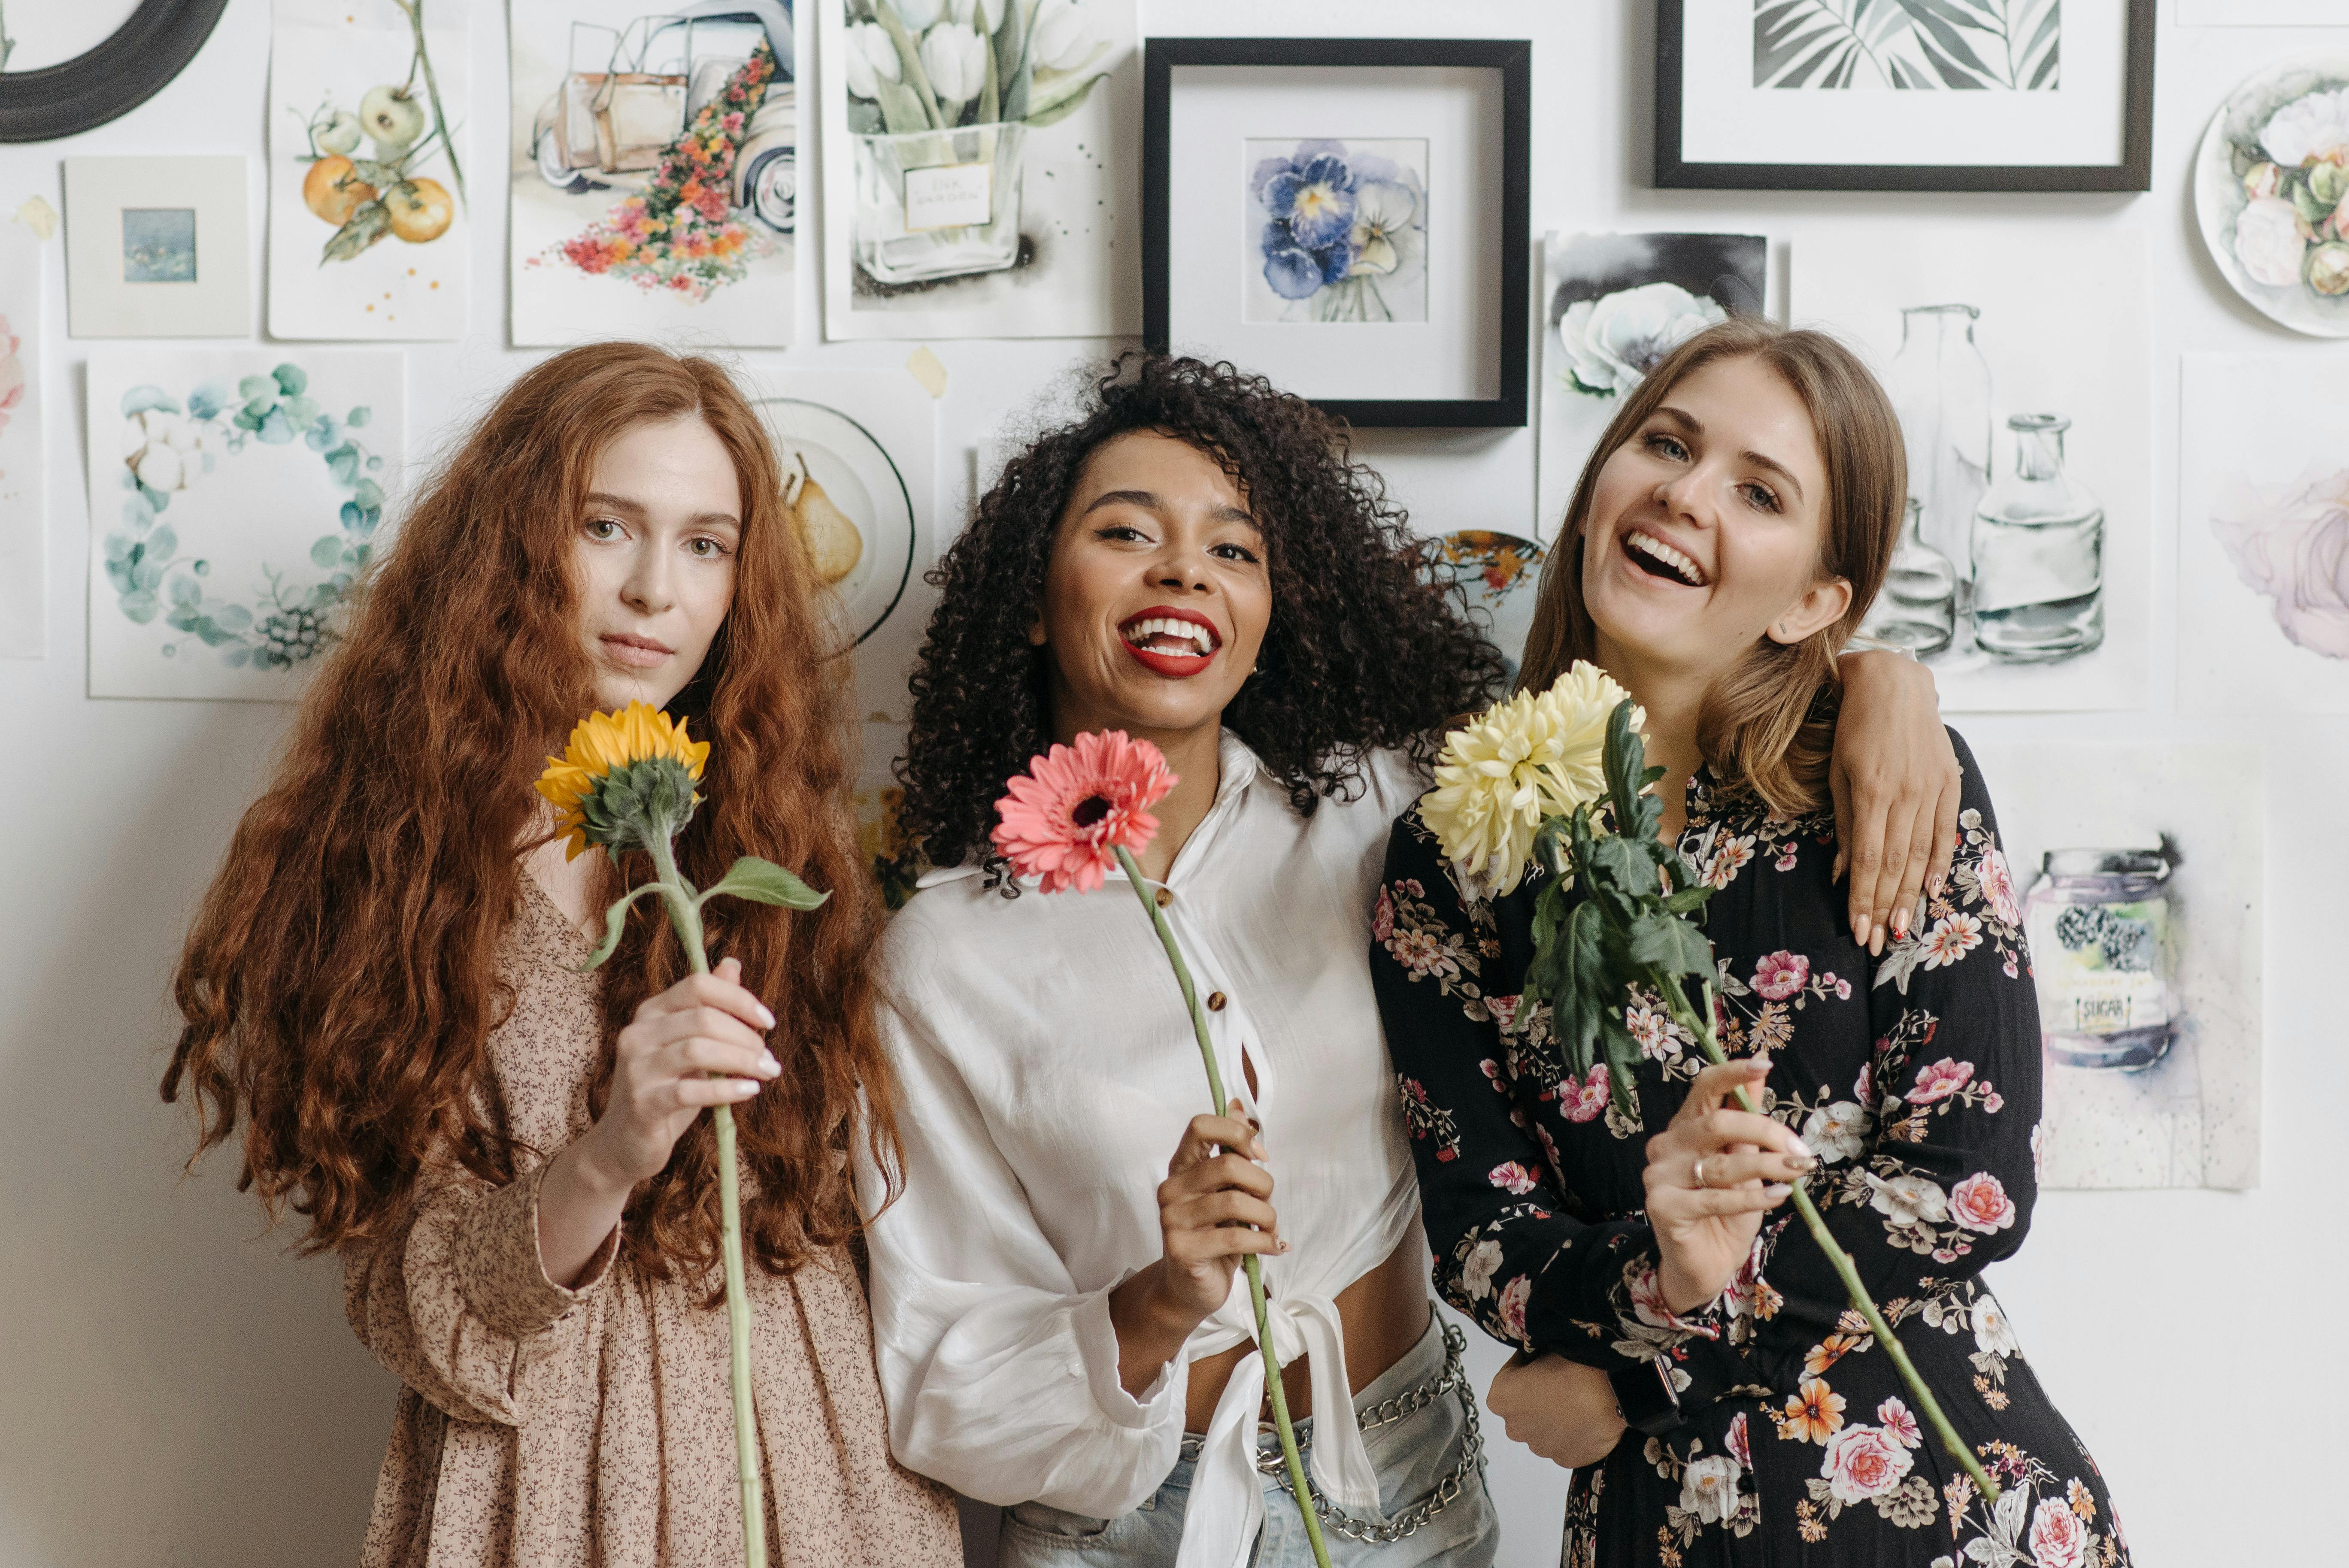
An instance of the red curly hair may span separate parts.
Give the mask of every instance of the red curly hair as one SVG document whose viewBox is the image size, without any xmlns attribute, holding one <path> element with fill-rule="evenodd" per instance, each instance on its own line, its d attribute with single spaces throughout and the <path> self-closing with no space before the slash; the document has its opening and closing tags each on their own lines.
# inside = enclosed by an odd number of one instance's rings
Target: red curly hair
<svg viewBox="0 0 2349 1568">
<path fill-rule="evenodd" d="M 558 354 L 518 379 L 424 488 L 305 700 L 272 786 L 243 817 L 187 941 L 173 991 L 184 1025 L 160 1088 L 168 1102 L 188 1088 L 202 1122 L 197 1157 L 244 1127 L 240 1188 L 256 1190 L 274 1224 L 288 1209 L 307 1218 L 303 1252 L 360 1247 L 397 1234 L 409 1218 L 419 1175 L 460 1168 L 494 1183 L 514 1179 L 517 1156 L 492 1109 L 489 1037 L 512 1004 L 498 957 L 521 895 L 521 853 L 547 835 L 532 782 L 595 697 L 567 567 L 598 452 L 631 425 L 699 417 L 729 450 L 740 480 L 741 532 L 732 605 L 696 679 L 669 707 L 712 741 L 700 809 L 677 846 L 684 874 L 707 886 L 740 854 L 763 854 L 833 894 L 812 913 L 726 899 L 707 906 L 712 950 L 741 961 L 743 985 L 771 1002 L 781 1078 L 736 1110 L 743 1161 L 745 1248 L 777 1273 L 845 1243 L 860 1223 L 846 1166 L 855 1140 L 885 1172 L 897 1170 L 890 1077 L 877 1035 L 870 967 L 882 914 L 856 847 L 846 747 L 846 640 L 822 607 L 805 542 L 782 505 L 779 469 L 760 420 L 719 365 L 647 346 L 609 342 Z M 719 1252 L 714 1133 L 703 1117 L 678 1142 L 667 1169 L 631 1195 L 623 1255 L 647 1275 L 707 1279 Z M 616 1033 L 637 1004 L 686 973 L 657 901 L 645 901 L 603 974 L 606 1043 L 589 1105 L 601 1114 Z M 609 897 L 637 867 L 605 868 Z"/>
</svg>

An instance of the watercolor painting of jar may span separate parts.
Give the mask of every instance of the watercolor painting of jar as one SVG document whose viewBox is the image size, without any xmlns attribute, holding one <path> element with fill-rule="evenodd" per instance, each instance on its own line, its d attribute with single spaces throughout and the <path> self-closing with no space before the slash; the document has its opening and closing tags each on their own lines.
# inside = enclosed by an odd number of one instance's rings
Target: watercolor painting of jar
<svg viewBox="0 0 2349 1568">
<path fill-rule="evenodd" d="M 2008 890 L 2026 934 L 2043 1043 L 2044 1103 L 2038 1150 L 2044 1188 L 2249 1187 L 2258 1185 L 2261 1134 L 2263 779 L 2258 748 L 2224 745 L 2107 746 L 2082 743 L 1978 742 L 1972 749 L 1992 801 Z"/>
<path fill-rule="evenodd" d="M 1138 277 L 1123 261 L 1138 241 L 1138 172 L 1127 140 L 1140 112 L 1137 22 L 1133 0 L 823 0 L 826 335 L 840 337 L 1103 335 L 1139 328 Z"/>
<path fill-rule="evenodd" d="M 2021 221 L 1986 220 L 1976 225 L 1913 224 L 1892 232 L 1821 224 L 1795 236 L 1789 265 L 1792 323 L 1828 330 L 1863 352 L 1893 401 L 1906 441 L 1909 507 L 1884 585 L 1861 628 L 1862 634 L 1914 653 L 1932 665 L 1945 709 L 1957 712 L 2143 707 L 2151 633 L 2150 365 L 2142 335 L 2112 331 L 2112 322 L 2137 319 L 2147 284 L 2142 237 L 2080 231 L 2024 232 Z M 2005 259 L 2027 244 L 2034 267 L 2018 271 Z"/>
</svg>

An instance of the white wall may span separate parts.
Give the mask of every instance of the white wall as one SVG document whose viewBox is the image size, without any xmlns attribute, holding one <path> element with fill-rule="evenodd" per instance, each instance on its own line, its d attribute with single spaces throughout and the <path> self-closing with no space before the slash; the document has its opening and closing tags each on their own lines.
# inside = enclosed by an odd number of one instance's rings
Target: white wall
<svg viewBox="0 0 2349 1568">
<path fill-rule="evenodd" d="M 393 1393 L 343 1326 L 333 1264 L 293 1260 L 217 1161 L 182 1181 L 188 1126 L 154 1097 L 171 1023 L 163 990 L 182 923 L 282 733 L 286 710 L 257 706 L 88 701 L 83 695 L 87 546 L 81 344 L 66 339 L 62 253 L 54 253 L 43 345 L 49 426 L 49 658 L 0 664 L 7 861 L 0 896 L 0 1567 L 313 1568 L 355 1559 Z M 2259 1191 L 2049 1196 L 2025 1253 L 1993 1274 L 2042 1379 L 2100 1459 L 2143 1563 L 2337 1561 L 2327 1417 L 2349 1388 L 2324 1327 L 2349 1282 L 2337 1107 L 2349 1101 L 2349 1061 L 2329 999 L 2344 850 L 2333 810 L 2349 747 L 2341 722 L 2310 721 L 2281 733 L 2175 714 L 2171 640 L 2159 634 L 2150 712 L 1970 721 L 1982 736 L 2219 740 L 2266 748 L 2269 793 L 2266 1164 Z M 2137 198 L 1664 193 L 1648 190 L 1651 8 L 1637 0 L 1143 0 L 1144 32 L 1530 36 L 1537 40 L 1532 228 L 1733 228 L 1790 242 L 1795 267 L 1808 221 L 2016 214 L 2143 231 L 2153 256 L 2155 319 L 2111 324 L 2153 340 L 2158 627 L 2173 624 L 2178 356 L 2189 350 L 2349 353 L 2276 330 L 2230 294 L 2194 234 L 2187 160 L 2215 103 L 2240 76 L 2298 46 L 2349 50 L 2349 29 L 2178 29 L 2162 0 L 2154 191 Z M 0 148 L 0 214 L 36 191 L 61 204 L 59 159 L 71 153 L 247 152 L 258 255 L 268 0 L 234 0 L 202 56 L 162 94 L 129 117 L 65 143 Z M 1454 435 L 1367 433 L 1361 442 L 1425 528 L 1526 528 L 1534 500 L 1531 430 Z M 410 426 L 435 442 L 529 361 L 503 346 L 503 203 L 481 208 L 472 337 L 410 350 Z M 965 505 L 968 450 L 1092 343 L 938 344 L 954 378 L 941 407 L 942 511 Z M 1563 1479 L 1493 1435 L 1511 1568 L 1553 1563 Z M 505 115 L 502 10 L 475 0 L 476 168 L 495 169 Z M 896 366 L 910 346 L 866 343 L 745 356 L 757 365 Z M 812 269 L 802 273 L 802 322 L 819 320 Z"/>
</svg>

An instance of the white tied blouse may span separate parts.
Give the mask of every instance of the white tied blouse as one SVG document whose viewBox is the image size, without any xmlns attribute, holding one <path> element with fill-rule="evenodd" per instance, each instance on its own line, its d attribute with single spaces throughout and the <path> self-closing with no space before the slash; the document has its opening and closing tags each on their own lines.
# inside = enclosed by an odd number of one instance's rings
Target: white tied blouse
<svg viewBox="0 0 2349 1568">
<path fill-rule="evenodd" d="M 1191 1363 L 1256 1337 L 1245 1276 L 1138 1401 L 1123 1388 L 1108 1293 L 1163 1254 L 1155 1192 L 1190 1119 L 1211 1109 L 1205 1073 L 1176 984 L 1151 925 L 1118 872 L 1096 892 L 1001 896 L 970 866 L 926 876 L 923 892 L 890 924 L 884 947 L 885 1026 L 898 1074 L 906 1188 L 870 1232 L 872 1305 L 893 1447 L 901 1462 L 986 1502 L 1035 1501 L 1087 1516 L 1116 1517 L 1146 1501 L 1177 1461 Z M 1226 732 L 1215 804 L 1178 855 L 1160 896 L 1202 994 L 1225 1087 L 1261 1122 L 1287 1253 L 1262 1260 L 1278 1359 L 1310 1356 L 1313 1480 L 1354 1512 L 1377 1515 L 1379 1489 L 1354 1422 L 1336 1296 L 1416 1232 L 1418 1194 L 1368 970 L 1368 922 L 1391 823 L 1424 785 L 1400 754 L 1366 758 L 1367 789 L 1301 818 L 1246 744 Z M 1178 1568 L 1232 1568 L 1245 1562 L 1264 1517 L 1253 1443 L 1265 1382 L 1260 1357 L 1241 1359 L 1216 1407 L 1193 1482 Z"/>
</svg>

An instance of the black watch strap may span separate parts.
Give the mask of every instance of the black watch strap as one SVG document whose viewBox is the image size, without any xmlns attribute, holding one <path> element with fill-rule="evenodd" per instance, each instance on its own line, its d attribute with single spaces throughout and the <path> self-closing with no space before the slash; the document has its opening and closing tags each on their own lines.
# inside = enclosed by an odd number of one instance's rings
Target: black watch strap
<svg viewBox="0 0 2349 1568">
<path fill-rule="evenodd" d="M 1683 1424 L 1679 1399 L 1669 1385 L 1669 1363 L 1661 1358 L 1615 1369 L 1609 1374 L 1623 1419 L 1629 1427 L 1651 1437 L 1662 1437 Z"/>
</svg>

